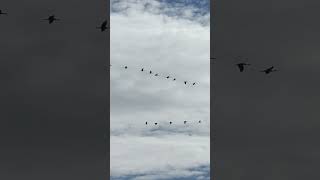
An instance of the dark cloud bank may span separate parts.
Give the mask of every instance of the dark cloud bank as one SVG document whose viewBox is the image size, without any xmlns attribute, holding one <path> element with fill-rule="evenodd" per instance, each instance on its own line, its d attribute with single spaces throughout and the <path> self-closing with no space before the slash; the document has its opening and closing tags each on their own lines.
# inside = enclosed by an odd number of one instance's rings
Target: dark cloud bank
<svg viewBox="0 0 320 180">
<path fill-rule="evenodd" d="M 211 68 L 212 86 L 212 109 L 211 114 L 216 135 L 214 148 L 215 168 L 214 172 L 216 179 L 223 180 L 235 179 L 240 180 L 270 179 L 277 180 L 310 179 L 319 179 L 320 175 L 317 171 L 317 164 L 320 159 L 320 145 L 317 140 L 320 135 L 319 128 L 320 124 L 318 107 L 320 86 L 317 79 L 319 75 L 319 56 L 320 24 L 316 22 L 320 14 L 320 2 L 312 0 L 302 1 L 277 0 L 263 1 L 246 0 L 242 1 L 232 0 L 216 1 L 216 10 L 211 27 L 213 38 L 211 44 L 214 48 L 214 53 L 216 57 L 228 54 L 248 56 L 250 63 L 262 68 L 273 65 L 281 71 L 266 76 L 261 73 L 250 70 L 248 72 L 239 74 L 233 64 L 234 60 L 224 57 L 216 62 Z"/>
<path fill-rule="evenodd" d="M 98 179 L 104 178 L 107 167 L 105 161 L 105 147 L 104 136 L 106 124 L 105 119 L 109 116 L 106 111 L 109 91 L 107 74 L 102 67 L 108 61 L 108 33 L 100 33 L 96 28 L 108 15 L 107 1 L 55 1 L 49 0 L 15 1 L 3 0 L 1 4 L 1 10 L 8 12 L 8 16 L 0 16 L 0 22 L 1 26 L 0 39 L 1 68 L 0 72 L 1 86 L 0 140 L 1 144 L 0 153 L 0 179 L 21 179 L 40 180 L 75 179 L 79 180 Z M 63 20 L 51 25 L 41 20 L 52 14 Z"/>
</svg>

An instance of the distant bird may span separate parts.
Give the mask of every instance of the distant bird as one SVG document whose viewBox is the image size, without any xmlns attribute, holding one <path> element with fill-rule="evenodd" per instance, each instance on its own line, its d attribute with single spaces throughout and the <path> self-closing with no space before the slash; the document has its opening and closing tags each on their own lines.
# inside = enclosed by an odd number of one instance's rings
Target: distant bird
<svg viewBox="0 0 320 180">
<path fill-rule="evenodd" d="M 187 81 L 184 81 L 184 84 L 187 84 Z"/>
<path fill-rule="evenodd" d="M 195 85 L 196 83 L 195 82 L 191 85 Z"/>
<path fill-rule="evenodd" d="M 0 15 L 7 15 L 7 13 L 6 13 L 1 10 L 0 11 Z"/>
<path fill-rule="evenodd" d="M 188 121 L 184 121 L 184 124 L 188 123 L 186 122 Z"/>
<path fill-rule="evenodd" d="M 155 74 L 155 76 L 158 76 L 158 74 Z"/>
<path fill-rule="evenodd" d="M 240 63 L 236 64 L 238 67 L 241 73 L 242 72 L 244 71 L 244 67 L 247 66 L 251 65 L 250 64 L 244 63 Z"/>
<path fill-rule="evenodd" d="M 147 122 L 144 123 L 147 125 Z"/>
<path fill-rule="evenodd" d="M 108 30 L 107 24 L 107 20 L 103 21 L 103 23 L 98 27 L 96 28 L 98 29 L 102 30 L 100 31 L 102 32 L 106 30 L 107 28 Z"/>
<path fill-rule="evenodd" d="M 201 123 L 201 120 L 199 120 L 199 123 Z"/>
<path fill-rule="evenodd" d="M 272 72 L 279 71 L 275 69 L 274 70 L 274 66 L 271 66 L 271 67 L 261 71 L 259 72 L 265 72 L 263 73 L 268 74 Z"/>
<path fill-rule="evenodd" d="M 169 76 L 165 77 L 168 79 L 171 77 Z"/>
<path fill-rule="evenodd" d="M 141 71 L 144 71 L 144 68 L 142 68 Z"/>
<path fill-rule="evenodd" d="M 171 124 L 172 124 L 171 120 L 170 123 Z"/>
<path fill-rule="evenodd" d="M 175 81 L 177 79 L 175 78 L 172 80 Z"/>
<path fill-rule="evenodd" d="M 124 68 L 127 69 L 129 67 L 125 66 Z"/>
<path fill-rule="evenodd" d="M 59 21 L 61 19 L 58 19 L 54 16 L 56 15 L 52 15 L 50 16 L 46 19 L 42 19 L 44 20 L 48 20 L 49 24 L 51 24 L 55 21 Z"/>
<path fill-rule="evenodd" d="M 158 123 L 155 123 L 156 126 Z"/>
<path fill-rule="evenodd" d="M 148 72 L 151 74 L 152 74 L 152 71 Z"/>
</svg>

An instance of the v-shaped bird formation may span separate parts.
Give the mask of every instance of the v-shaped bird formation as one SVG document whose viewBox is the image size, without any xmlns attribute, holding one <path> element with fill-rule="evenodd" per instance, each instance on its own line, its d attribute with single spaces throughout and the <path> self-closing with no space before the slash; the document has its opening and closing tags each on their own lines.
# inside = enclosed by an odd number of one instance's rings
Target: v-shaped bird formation
<svg viewBox="0 0 320 180">
<path fill-rule="evenodd" d="M 151 75 L 151 76 L 155 76 L 160 78 L 162 77 L 169 80 L 173 81 L 177 81 L 177 78 L 173 77 L 170 75 L 168 75 L 157 73 L 151 70 L 148 70 L 146 71 L 145 68 L 142 67 L 140 70 L 140 72 L 147 72 L 145 73 Z M 183 80 L 182 82 L 186 85 L 195 86 L 200 82 L 192 82 L 188 84 L 189 81 Z M 129 68 L 126 64 L 125 66 L 122 66 L 123 69 L 126 70 Z M 107 66 L 105 64 L 105 70 L 108 70 Z M 110 67 L 112 66 L 111 64 Z M 138 69 L 137 70 L 138 72 Z"/>
</svg>

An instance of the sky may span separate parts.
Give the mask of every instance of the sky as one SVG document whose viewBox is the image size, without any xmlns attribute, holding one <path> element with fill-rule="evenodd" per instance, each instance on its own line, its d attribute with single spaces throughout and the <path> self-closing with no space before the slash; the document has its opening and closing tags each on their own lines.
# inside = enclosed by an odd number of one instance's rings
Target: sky
<svg viewBox="0 0 320 180">
<path fill-rule="evenodd" d="M 110 54 L 111 60 L 110 77 L 110 125 L 110 167 L 111 179 L 117 180 L 124 179 L 173 179 L 209 179 L 210 169 L 210 60 L 210 23 L 209 7 L 189 1 L 178 1 L 130 0 L 128 1 L 111 1 L 110 30 L 111 37 L 110 42 Z M 154 73 L 160 74 L 157 78 Z M 165 79 L 168 75 L 171 79 Z M 187 80 L 187 86 L 183 82 Z M 196 81 L 196 85 L 190 85 Z M 172 77 L 177 78 L 174 82 Z M 147 120 L 148 125 L 144 125 Z M 149 74 L 150 69 L 153 73 Z M 182 123 L 186 120 L 187 124 Z M 173 124 L 169 125 L 170 120 Z"/>
<path fill-rule="evenodd" d="M 216 136 L 214 145 L 215 149 L 216 168 L 215 173 L 217 180 L 228 180 L 232 179 L 243 180 L 270 179 L 274 180 L 319 179 L 320 175 L 317 170 L 319 159 L 320 146 L 318 142 L 320 124 L 318 107 L 319 101 L 319 55 L 320 26 L 318 22 L 320 2 L 313 0 L 300 1 L 294 0 L 275 0 L 267 1 L 245 0 L 241 1 L 233 0 L 217 1 L 213 21 L 213 52 L 217 59 L 211 70 L 211 74 L 213 78 L 213 88 L 212 121 Z M 240 55 L 248 57 L 247 62 L 253 64 L 257 69 L 249 69 L 244 73 L 239 73 L 233 57 Z M 273 65 L 280 70 L 267 76 L 256 71 Z"/>
<path fill-rule="evenodd" d="M 62 1 L 50 0 L 32 0 L 15 2 L 8 0 L 2 0 L 0 9 L 8 13 L 8 16 L 0 16 L 0 46 L 1 62 L 0 71 L 1 85 L 0 94 L 1 98 L 0 117 L 0 179 L 15 180 L 23 179 L 28 180 L 66 180 L 75 179 L 79 180 L 100 179 L 105 176 L 106 168 L 106 152 L 104 135 L 106 131 L 105 127 L 106 121 L 108 81 L 104 66 L 108 59 L 108 32 L 102 33 L 96 28 L 108 15 L 108 8 L 106 2 L 100 1 L 80 1 L 66 0 Z M 51 25 L 41 19 L 47 18 L 52 13 L 62 20 Z"/>
</svg>

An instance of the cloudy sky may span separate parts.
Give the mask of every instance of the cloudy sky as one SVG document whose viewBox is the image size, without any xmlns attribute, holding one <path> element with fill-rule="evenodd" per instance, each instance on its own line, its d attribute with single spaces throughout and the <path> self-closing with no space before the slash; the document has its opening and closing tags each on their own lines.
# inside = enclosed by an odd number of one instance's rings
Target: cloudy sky
<svg viewBox="0 0 320 180">
<path fill-rule="evenodd" d="M 210 71 L 209 67 L 210 45 L 210 25 L 209 6 L 207 1 L 200 2 L 194 1 L 172 1 L 138 0 L 118 1 L 113 0 L 111 4 L 111 29 L 110 54 L 112 67 L 110 71 L 111 79 L 110 85 L 111 89 L 110 114 L 111 125 L 110 144 L 111 148 L 110 157 L 111 175 L 112 179 L 209 179 L 210 153 L 210 114 Z M 149 125 L 144 125 L 147 120 Z M 168 75 L 171 79 L 165 79 Z M 187 86 L 183 82 L 187 80 Z M 172 77 L 177 78 L 174 82 Z M 192 86 L 193 81 L 197 84 Z M 159 73 L 158 77 L 153 75 Z M 144 68 L 143 73 L 140 68 Z M 152 74 L 147 73 L 152 70 Z M 153 124 L 157 122 L 157 127 Z M 182 123 L 186 120 L 187 124 Z M 173 124 L 169 125 L 170 120 Z"/>
<path fill-rule="evenodd" d="M 296 0 L 271 0 L 267 1 L 245 0 L 216 0 L 213 35 L 214 52 L 216 57 L 222 57 L 212 66 L 211 73 L 214 78 L 214 102 L 212 106 L 213 124 L 216 130 L 215 146 L 216 170 L 216 179 L 223 180 L 235 179 L 240 180 L 246 180 L 269 179 L 276 180 L 319 179 L 318 165 L 320 158 L 320 146 L 318 142 L 320 124 L 319 117 L 319 77 L 320 67 L 319 58 L 320 26 L 318 22 L 320 2 L 315 0 L 300 1 Z M 233 57 L 222 56 L 226 54 L 235 56 L 240 55 L 248 57 L 248 62 L 259 69 L 252 69 L 244 73 L 239 73 L 235 66 Z M 280 70 L 269 77 L 255 71 L 260 69 L 273 65 Z"/>
</svg>

